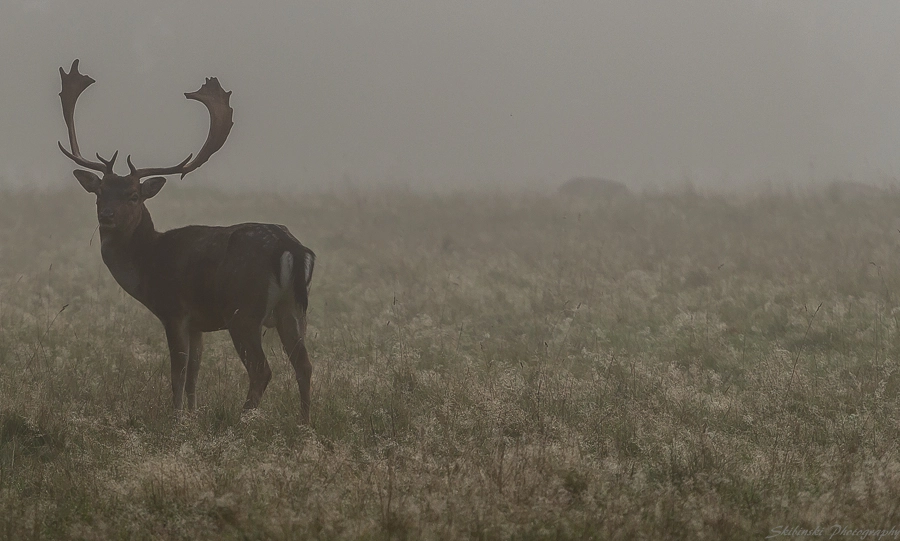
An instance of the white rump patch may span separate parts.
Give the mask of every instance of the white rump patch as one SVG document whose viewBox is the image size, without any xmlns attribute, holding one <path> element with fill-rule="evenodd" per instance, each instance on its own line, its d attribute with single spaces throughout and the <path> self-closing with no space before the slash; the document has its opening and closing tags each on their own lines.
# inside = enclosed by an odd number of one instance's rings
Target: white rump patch
<svg viewBox="0 0 900 541">
<path fill-rule="evenodd" d="M 293 256 L 288 252 L 284 252 L 281 257 L 280 262 L 279 275 L 271 277 L 267 291 L 266 314 L 267 319 L 290 286 L 293 267 Z"/>
<path fill-rule="evenodd" d="M 290 252 L 285 251 L 281 257 L 279 284 L 284 288 L 290 283 L 291 274 L 293 269 L 293 257 Z"/>
</svg>

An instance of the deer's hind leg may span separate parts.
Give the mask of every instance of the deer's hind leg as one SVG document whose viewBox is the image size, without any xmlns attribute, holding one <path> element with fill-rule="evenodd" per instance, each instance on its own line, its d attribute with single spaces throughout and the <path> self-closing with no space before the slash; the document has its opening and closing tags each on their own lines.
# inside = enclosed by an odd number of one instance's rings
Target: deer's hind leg
<svg viewBox="0 0 900 541">
<path fill-rule="evenodd" d="M 243 407 L 245 411 L 257 407 L 271 378 L 272 374 L 261 343 L 261 327 L 260 322 L 248 323 L 234 324 L 228 328 L 235 347 L 248 373 L 250 383 L 246 401 Z"/>
<path fill-rule="evenodd" d="M 312 367 L 307 350 L 305 346 L 306 322 L 306 315 L 302 308 L 296 304 L 292 298 L 286 298 L 275 307 L 275 318 L 277 330 L 283 346 L 294 370 L 299 389 L 301 405 L 300 412 L 300 419 L 302 424 L 309 424 L 310 410 L 310 387 Z"/>
</svg>

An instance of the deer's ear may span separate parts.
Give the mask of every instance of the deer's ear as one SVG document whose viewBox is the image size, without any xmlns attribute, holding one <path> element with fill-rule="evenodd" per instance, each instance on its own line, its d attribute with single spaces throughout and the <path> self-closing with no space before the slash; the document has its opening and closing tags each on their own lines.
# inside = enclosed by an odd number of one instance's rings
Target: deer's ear
<svg viewBox="0 0 900 541">
<path fill-rule="evenodd" d="M 166 181 L 165 177 L 153 177 L 143 181 L 141 184 L 141 197 L 146 200 L 155 196 L 163 187 Z"/>
<path fill-rule="evenodd" d="M 101 184 L 101 180 L 99 176 L 92 172 L 83 170 L 73 170 L 74 175 L 85 190 L 90 193 L 98 193 Z"/>
</svg>

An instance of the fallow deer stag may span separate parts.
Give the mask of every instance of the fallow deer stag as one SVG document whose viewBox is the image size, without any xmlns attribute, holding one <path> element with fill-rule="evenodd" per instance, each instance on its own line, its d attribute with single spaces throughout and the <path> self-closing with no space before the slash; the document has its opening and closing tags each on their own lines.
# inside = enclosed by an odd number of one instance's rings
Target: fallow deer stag
<svg viewBox="0 0 900 541">
<path fill-rule="evenodd" d="M 59 145 L 63 153 L 82 168 L 102 173 L 102 177 L 80 168 L 73 173 L 85 190 L 96 195 L 102 258 L 118 284 L 159 318 L 165 328 L 171 359 L 171 380 L 175 410 L 181 410 L 185 393 L 189 410 L 196 407 L 196 386 L 202 351 L 202 333 L 227 329 L 249 376 L 249 388 L 244 409 L 256 408 L 272 376 L 261 342 L 262 326 L 275 326 L 295 372 L 300 392 L 301 422 L 309 423 L 311 365 L 305 345 L 306 313 L 315 255 L 281 225 L 248 223 L 223 227 L 194 225 L 157 233 L 144 201 L 156 195 L 167 181 L 162 175 L 186 175 L 199 167 L 223 146 L 233 124 L 229 92 L 224 91 L 216 78 L 209 78 L 198 91 L 184 95 L 207 106 L 211 120 L 208 138 L 195 158 L 191 154 L 177 166 L 136 169 L 128 155 L 129 175 L 117 176 L 113 170 L 118 151 L 107 161 L 97 153 L 98 163 L 82 157 L 76 138 L 74 112 L 78 97 L 95 80 L 79 72 L 76 58 L 68 74 L 60 67 L 62 82 L 61 100 L 71 150 Z"/>
</svg>

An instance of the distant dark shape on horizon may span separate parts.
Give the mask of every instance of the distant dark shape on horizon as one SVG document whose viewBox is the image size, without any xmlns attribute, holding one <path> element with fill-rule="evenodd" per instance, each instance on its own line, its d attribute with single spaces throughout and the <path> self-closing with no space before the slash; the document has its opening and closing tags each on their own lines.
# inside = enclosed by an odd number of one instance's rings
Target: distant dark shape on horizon
<svg viewBox="0 0 900 541">
<path fill-rule="evenodd" d="M 558 194 L 566 197 L 579 198 L 608 199 L 623 197 L 631 195 L 631 191 L 623 183 L 613 180 L 597 177 L 575 177 L 570 179 L 561 185 L 558 190 Z"/>
<path fill-rule="evenodd" d="M 834 180 L 826 186 L 825 193 L 829 200 L 835 203 L 840 203 L 858 201 L 877 201 L 886 196 L 891 195 L 896 195 L 896 192 L 881 187 L 859 182 Z"/>
</svg>

